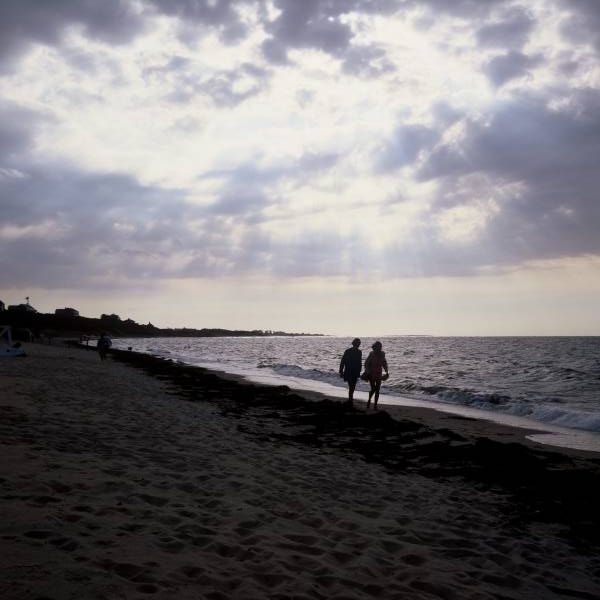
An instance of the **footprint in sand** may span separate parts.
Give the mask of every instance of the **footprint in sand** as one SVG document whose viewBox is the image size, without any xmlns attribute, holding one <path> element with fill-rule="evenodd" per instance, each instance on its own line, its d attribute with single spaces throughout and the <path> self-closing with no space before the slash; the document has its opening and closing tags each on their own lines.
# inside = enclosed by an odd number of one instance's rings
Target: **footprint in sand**
<svg viewBox="0 0 600 600">
<path fill-rule="evenodd" d="M 61 502 L 62 499 L 51 496 L 36 496 L 25 499 L 31 504 L 38 506 L 45 506 L 48 504 Z"/>
<path fill-rule="evenodd" d="M 40 540 L 44 540 L 54 535 L 54 532 L 46 530 L 31 530 L 24 533 L 24 536 L 33 539 Z"/>
<path fill-rule="evenodd" d="M 289 534 L 284 536 L 287 539 L 293 542 L 310 546 L 312 546 L 316 544 L 320 541 L 318 537 L 307 535 Z"/>
<path fill-rule="evenodd" d="M 186 546 L 185 544 L 179 541 L 172 538 L 162 538 L 157 545 L 159 547 L 164 551 L 174 554 L 177 554 L 184 550 Z"/>
<path fill-rule="evenodd" d="M 147 494 L 136 494 L 136 496 L 145 502 L 154 506 L 161 507 L 168 503 L 168 499 L 158 496 L 154 496 Z"/>
<path fill-rule="evenodd" d="M 59 549 L 66 552 L 72 552 L 79 548 L 79 544 L 75 540 L 68 538 L 61 537 L 50 540 L 50 543 L 55 546 Z"/>
<path fill-rule="evenodd" d="M 52 481 L 48 484 L 52 489 L 52 490 L 56 492 L 61 494 L 65 494 L 69 493 L 72 489 L 71 486 L 69 486 L 57 481 Z"/>
<path fill-rule="evenodd" d="M 109 560 L 104 560 L 99 563 L 104 569 L 109 570 L 115 573 L 119 576 L 129 581 L 137 582 L 147 584 L 153 583 L 153 578 L 149 573 L 147 568 L 143 566 L 124 562 L 120 563 Z"/>
<path fill-rule="evenodd" d="M 427 562 L 425 558 L 415 554 L 407 554 L 401 557 L 403 562 L 409 565 L 414 566 L 420 566 Z"/>
<path fill-rule="evenodd" d="M 191 578 L 196 578 L 205 571 L 204 569 L 199 567 L 189 565 L 185 565 L 179 569 L 186 577 Z"/>
</svg>

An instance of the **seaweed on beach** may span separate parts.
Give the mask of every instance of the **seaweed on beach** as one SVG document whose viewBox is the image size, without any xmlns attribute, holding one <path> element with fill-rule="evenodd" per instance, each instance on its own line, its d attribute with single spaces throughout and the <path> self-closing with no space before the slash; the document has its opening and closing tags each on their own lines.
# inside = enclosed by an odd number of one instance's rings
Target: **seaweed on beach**
<svg viewBox="0 0 600 600">
<path fill-rule="evenodd" d="M 215 403 L 223 414 L 239 420 L 238 431 L 253 435 L 267 443 L 289 443 L 306 445 L 360 455 L 365 460 L 397 472 L 414 473 L 431 478 L 463 478 L 485 487 L 503 490 L 512 495 L 515 511 L 507 517 L 516 523 L 526 515 L 527 519 L 560 524 L 569 537 L 581 544 L 600 544 L 600 525 L 597 518 L 597 508 L 600 504 L 600 461 L 573 457 L 559 452 L 533 448 L 524 444 L 498 441 L 481 436 L 466 436 L 447 428 L 435 428 L 404 419 L 395 419 L 385 411 L 368 412 L 331 399 L 312 400 L 295 393 L 286 386 L 265 386 L 218 375 L 202 368 L 131 351 L 111 350 L 114 358 L 137 367 L 173 385 L 175 393 L 191 401 L 206 401 Z"/>
</svg>

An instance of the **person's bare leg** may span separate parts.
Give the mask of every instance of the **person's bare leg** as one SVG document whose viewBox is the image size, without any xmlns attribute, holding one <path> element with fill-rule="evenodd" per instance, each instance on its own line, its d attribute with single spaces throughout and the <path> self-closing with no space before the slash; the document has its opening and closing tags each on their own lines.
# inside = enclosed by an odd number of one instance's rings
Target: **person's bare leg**
<svg viewBox="0 0 600 600">
<path fill-rule="evenodd" d="M 379 396 L 381 381 L 377 381 L 375 389 L 374 398 L 374 410 L 375 408 L 376 410 L 379 397 Z"/>
<path fill-rule="evenodd" d="M 372 398 L 375 391 L 374 384 L 371 380 L 370 383 L 370 388 L 369 393 L 367 407 L 365 408 L 369 409 Z"/>
</svg>

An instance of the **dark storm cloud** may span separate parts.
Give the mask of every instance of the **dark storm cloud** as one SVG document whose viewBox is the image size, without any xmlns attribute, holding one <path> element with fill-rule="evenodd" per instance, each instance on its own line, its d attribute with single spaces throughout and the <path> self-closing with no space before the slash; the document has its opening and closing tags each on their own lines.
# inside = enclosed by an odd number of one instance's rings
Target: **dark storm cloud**
<svg viewBox="0 0 600 600">
<path fill-rule="evenodd" d="M 542 64 L 543 60 L 540 55 L 533 56 L 529 56 L 518 51 L 510 51 L 508 53 L 494 57 L 484 66 L 484 71 L 492 83 L 497 87 L 499 87 L 512 80 L 529 75 L 532 69 Z"/>
<path fill-rule="evenodd" d="M 582 43 L 589 43 L 593 45 L 596 50 L 600 51 L 600 3 L 596 0 L 561 0 L 560 6 L 568 10 L 569 14 L 563 23 L 561 29 L 563 34 L 568 40 L 577 44 Z"/>
<path fill-rule="evenodd" d="M 145 28 L 145 22 L 141 15 L 136 12 L 133 3 L 119 0 L 82 0 L 75 2 L 60 0 L 3 0 L 0 4 L 0 57 L 5 61 L 14 57 L 25 50 L 30 42 L 55 45 L 60 43 L 67 27 L 72 26 L 81 26 L 88 37 L 100 39 L 112 43 L 126 43 Z"/>
<path fill-rule="evenodd" d="M 302 2 L 296 2 L 292 0 L 276 0 L 275 5 L 281 12 L 275 20 L 267 26 L 267 30 L 271 34 L 271 38 L 265 42 L 264 48 L 268 59 L 284 62 L 287 58 L 287 48 L 316 48 L 332 54 L 338 53 L 348 47 L 352 34 L 350 27 L 342 23 L 338 19 L 340 12 L 332 7 L 329 3 L 318 0 L 306 0 Z"/>
<path fill-rule="evenodd" d="M 521 8 L 513 8 L 502 20 L 490 23 L 485 25 L 478 30 L 476 36 L 479 45 L 485 47 L 496 47 L 518 49 L 522 48 L 527 41 L 530 33 L 534 25 L 534 20 L 531 15 Z"/>
<path fill-rule="evenodd" d="M 57 46 L 61 44 L 65 33 L 70 26 L 81 27 L 86 37 L 114 44 L 128 43 L 153 25 L 153 18 L 157 16 L 168 16 L 177 19 L 182 40 L 192 44 L 202 33 L 202 29 L 216 31 L 224 42 L 233 43 L 245 37 L 247 29 L 239 16 L 238 8 L 248 5 L 256 5 L 258 0 L 221 0 L 214 2 L 207 0 L 148 0 L 139 4 L 130 0 L 80 0 L 76 1 L 58 0 L 3 0 L 0 4 L 0 58 L 6 67 L 9 62 L 27 50 L 31 42 Z M 81 57 L 83 61 L 82 67 L 87 59 Z"/>
<path fill-rule="evenodd" d="M 274 20 L 265 24 L 265 28 L 270 37 L 263 43 L 263 52 L 268 61 L 280 64 L 288 62 L 288 50 L 306 48 L 320 50 L 342 60 L 347 60 L 346 67 L 351 71 L 365 72 L 365 62 L 380 50 L 364 47 L 354 46 L 350 55 L 346 55 L 351 46 L 353 35 L 351 27 L 341 19 L 350 12 L 387 14 L 399 8 L 402 4 L 397 0 L 306 0 L 300 2 L 293 0 L 275 0 L 275 7 L 281 12 Z M 364 53 L 364 58 L 360 55 Z"/>
<path fill-rule="evenodd" d="M 89 287 L 96 278 L 111 276 L 140 278 L 165 275 L 161 257 L 177 250 L 178 240 L 190 236 L 186 223 L 189 212 L 179 193 L 152 189 L 140 185 L 131 177 L 120 175 L 93 175 L 54 166 L 45 168 L 29 167 L 24 178 L 0 179 L 3 218 L 0 230 L 0 268 L 6 281 L 13 285 L 38 285 L 50 287 Z"/>
<path fill-rule="evenodd" d="M 0 101 L 0 167 L 5 166 L 14 160 L 30 147 L 33 137 L 33 133 L 30 126 L 41 118 L 35 113 L 12 103 Z"/>
<path fill-rule="evenodd" d="M 490 14 L 495 8 L 507 5 L 507 0 L 454 0 L 450 1 L 446 0 L 404 0 L 402 4 L 406 7 L 417 8 L 424 8 L 437 15 L 444 14 L 451 16 L 469 19 L 474 18 L 481 18 Z"/>
<path fill-rule="evenodd" d="M 522 95 L 501 106 L 484 121 L 469 121 L 462 141 L 435 149 L 419 174 L 423 180 L 436 179 L 440 182 L 439 206 L 467 205 L 480 199 L 476 189 L 469 190 L 472 179 L 485 178 L 493 190 L 510 190 L 499 202 L 498 214 L 492 216 L 482 239 L 478 240 L 470 255 L 464 248 L 465 265 L 476 264 L 485 256 L 491 264 L 516 264 L 528 259 L 552 258 L 600 252 L 600 204 L 597 199 L 600 180 L 596 157 L 600 154 L 600 91 L 588 89 L 564 94 L 570 97 L 568 104 L 559 110 L 548 108 L 546 97 Z"/>
<path fill-rule="evenodd" d="M 158 13 L 177 18 L 180 24 L 180 36 L 182 40 L 191 43 L 197 42 L 198 34 L 196 26 L 200 25 L 205 27 L 209 27 L 216 30 L 223 41 L 230 43 L 234 43 L 247 36 L 247 28 L 240 18 L 237 8 L 244 5 L 256 4 L 256 0 L 220 0 L 216 2 L 209 0 L 150 0 L 150 4 L 154 6 Z"/>
</svg>

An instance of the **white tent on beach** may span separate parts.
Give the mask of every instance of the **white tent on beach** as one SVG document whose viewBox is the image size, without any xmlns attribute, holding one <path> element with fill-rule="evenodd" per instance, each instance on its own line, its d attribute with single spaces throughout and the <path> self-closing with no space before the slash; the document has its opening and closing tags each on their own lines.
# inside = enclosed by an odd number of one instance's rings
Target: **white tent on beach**
<svg viewBox="0 0 600 600">
<path fill-rule="evenodd" d="M 12 339 L 11 328 L 10 326 L 0 326 L 0 357 L 13 357 L 24 356 L 26 355 L 23 349 L 19 345 L 13 345 Z"/>
</svg>

